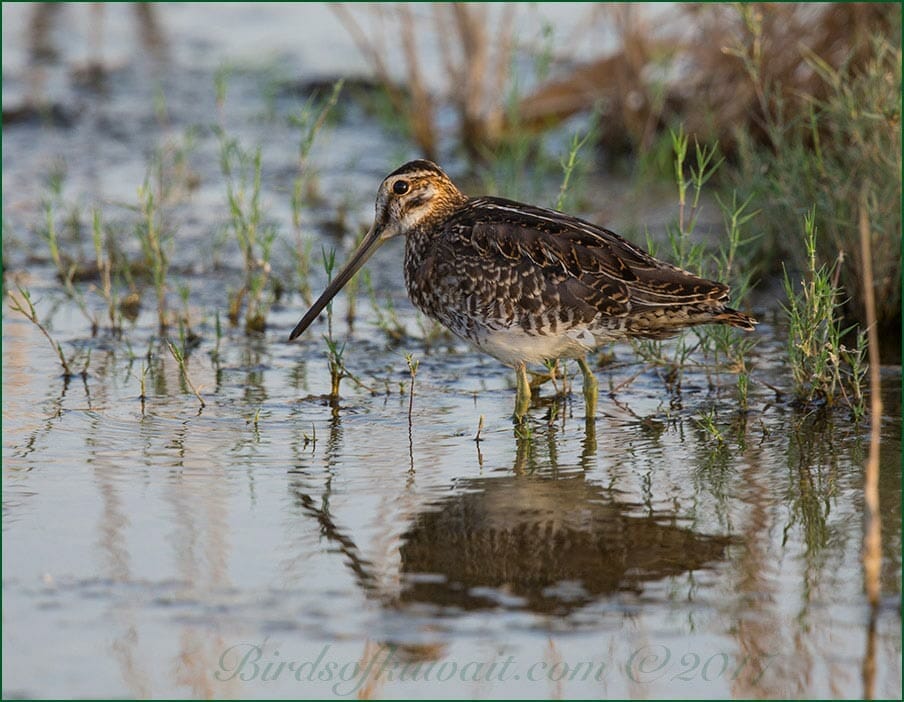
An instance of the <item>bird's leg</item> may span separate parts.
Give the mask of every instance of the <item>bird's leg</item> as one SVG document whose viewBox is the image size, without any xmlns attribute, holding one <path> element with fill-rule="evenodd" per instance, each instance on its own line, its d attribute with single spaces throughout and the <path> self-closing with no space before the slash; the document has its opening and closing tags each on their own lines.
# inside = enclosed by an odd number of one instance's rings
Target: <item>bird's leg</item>
<svg viewBox="0 0 904 702">
<path fill-rule="evenodd" d="M 598 394 L 598 382 L 593 372 L 587 363 L 586 358 L 580 357 L 577 360 L 583 376 L 583 393 L 585 401 L 586 414 L 589 418 L 595 416 Z"/>
<path fill-rule="evenodd" d="M 515 367 L 517 382 L 517 388 L 514 418 L 517 423 L 521 423 L 526 415 L 530 405 L 531 397 L 530 385 L 525 363 L 522 362 Z"/>
</svg>

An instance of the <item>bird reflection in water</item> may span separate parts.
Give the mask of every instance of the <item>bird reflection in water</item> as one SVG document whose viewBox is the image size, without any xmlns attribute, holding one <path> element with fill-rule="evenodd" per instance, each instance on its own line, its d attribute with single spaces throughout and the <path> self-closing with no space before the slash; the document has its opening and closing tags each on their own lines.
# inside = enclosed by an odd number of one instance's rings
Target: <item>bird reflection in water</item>
<svg viewBox="0 0 904 702">
<path fill-rule="evenodd" d="M 319 523 L 320 533 L 334 543 L 365 593 L 391 608 L 413 603 L 468 609 L 503 607 L 563 615 L 608 596 L 642 591 L 643 584 L 714 566 L 724 558 L 732 537 L 701 534 L 684 525 L 673 513 L 651 513 L 647 507 L 618 501 L 618 493 L 590 481 L 585 470 L 553 471 L 536 469 L 528 456 L 530 441 L 519 441 L 514 471 L 504 476 L 467 479 L 457 482 L 455 494 L 426 506 L 412 517 L 399 548 L 401 580 L 387 588 L 374 571 L 374 564 L 362 555 L 351 536 L 337 524 L 322 500 L 314 500 L 298 483 L 294 491 L 297 505 Z"/>
<path fill-rule="evenodd" d="M 609 491 L 586 480 L 582 472 L 554 476 L 523 475 L 467 480 L 459 483 L 460 491 L 418 514 L 403 539 L 400 569 L 408 575 L 399 598 L 401 602 L 421 602 L 472 609 L 507 605 L 539 612 L 565 614 L 602 597 L 621 592 L 640 592 L 642 584 L 710 566 L 723 559 L 731 538 L 699 534 L 678 524 L 674 515 L 639 515 L 641 507 L 617 503 Z"/>
</svg>

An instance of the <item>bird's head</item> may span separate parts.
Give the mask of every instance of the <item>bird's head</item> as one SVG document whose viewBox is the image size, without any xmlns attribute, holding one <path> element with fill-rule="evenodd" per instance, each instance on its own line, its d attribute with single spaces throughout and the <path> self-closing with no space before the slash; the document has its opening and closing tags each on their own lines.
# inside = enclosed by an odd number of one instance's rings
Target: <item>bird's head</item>
<svg viewBox="0 0 904 702">
<path fill-rule="evenodd" d="M 394 237 L 407 234 L 416 229 L 424 230 L 437 223 L 467 200 L 441 168 L 430 160 L 415 160 L 407 163 L 391 173 L 383 180 L 377 193 L 374 223 L 345 265 L 292 331 L 290 341 L 300 335 L 320 313 L 330 301 L 382 244 Z"/>
<path fill-rule="evenodd" d="M 376 197 L 374 225 L 371 230 L 375 235 L 379 231 L 379 240 L 385 241 L 396 236 L 406 234 L 414 229 L 428 227 L 461 205 L 467 199 L 438 165 L 429 160 L 415 160 L 407 163 L 388 175 L 381 184 Z"/>
</svg>

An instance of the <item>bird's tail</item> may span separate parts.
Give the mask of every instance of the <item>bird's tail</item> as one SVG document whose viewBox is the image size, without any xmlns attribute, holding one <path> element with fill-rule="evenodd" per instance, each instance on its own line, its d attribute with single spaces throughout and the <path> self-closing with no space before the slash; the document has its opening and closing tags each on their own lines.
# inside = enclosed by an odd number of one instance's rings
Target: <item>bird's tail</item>
<svg viewBox="0 0 904 702">
<path fill-rule="evenodd" d="M 753 331 L 758 323 L 756 319 L 748 315 L 731 308 L 726 307 L 714 316 L 712 321 L 718 323 L 722 323 L 748 331 Z"/>
</svg>

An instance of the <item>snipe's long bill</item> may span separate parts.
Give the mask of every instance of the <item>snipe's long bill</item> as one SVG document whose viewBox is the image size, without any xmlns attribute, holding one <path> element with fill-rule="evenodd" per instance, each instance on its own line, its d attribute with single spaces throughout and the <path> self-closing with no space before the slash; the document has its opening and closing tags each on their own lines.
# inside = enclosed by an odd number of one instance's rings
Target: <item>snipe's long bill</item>
<svg viewBox="0 0 904 702">
<path fill-rule="evenodd" d="M 752 317 L 726 306 L 730 291 L 726 285 L 699 277 L 653 257 L 611 231 L 563 213 L 495 197 L 466 197 L 435 162 L 416 160 L 403 165 L 384 179 L 377 194 L 374 224 L 348 262 L 291 332 L 290 341 L 302 334 L 337 293 L 385 241 L 405 235 L 404 276 L 408 294 L 418 308 L 463 339 L 516 370 L 518 383 L 515 417 L 521 420 L 531 405 L 526 365 L 556 358 L 577 358 L 583 374 L 588 416 L 594 412 L 598 383 L 584 358 L 598 344 L 634 337 L 665 338 L 696 324 L 725 324 L 750 331 L 757 322 Z"/>
</svg>

